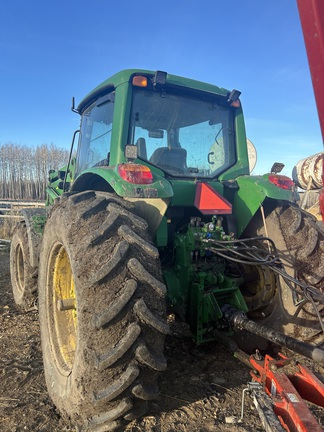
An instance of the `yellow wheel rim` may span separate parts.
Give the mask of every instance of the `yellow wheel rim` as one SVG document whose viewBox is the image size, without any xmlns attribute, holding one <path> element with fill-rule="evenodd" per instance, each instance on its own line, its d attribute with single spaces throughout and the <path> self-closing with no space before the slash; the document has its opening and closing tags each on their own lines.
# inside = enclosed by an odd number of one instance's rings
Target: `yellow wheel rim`
<svg viewBox="0 0 324 432">
<path fill-rule="evenodd" d="M 52 270 L 50 273 L 48 302 L 48 309 L 50 320 L 49 327 L 50 325 L 51 344 L 57 364 L 62 373 L 67 374 L 71 373 L 77 345 L 77 323 L 76 300 L 75 286 L 69 257 L 66 250 L 62 244 L 55 246 L 52 252 L 50 263 Z"/>
</svg>

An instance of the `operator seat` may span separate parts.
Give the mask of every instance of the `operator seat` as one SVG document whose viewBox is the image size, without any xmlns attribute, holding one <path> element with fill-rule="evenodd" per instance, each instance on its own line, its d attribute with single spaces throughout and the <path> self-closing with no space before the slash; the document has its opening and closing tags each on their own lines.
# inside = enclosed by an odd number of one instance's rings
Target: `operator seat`
<svg viewBox="0 0 324 432">
<path fill-rule="evenodd" d="M 138 138 L 136 144 L 138 148 L 138 156 L 143 159 L 147 160 L 147 151 L 145 138 Z"/>
<path fill-rule="evenodd" d="M 184 173 L 187 169 L 186 161 L 187 155 L 187 150 L 183 148 L 177 148 L 171 149 L 167 147 L 163 147 L 155 150 L 151 157 L 149 161 L 153 164 L 165 169 L 175 171 L 179 173 Z"/>
</svg>

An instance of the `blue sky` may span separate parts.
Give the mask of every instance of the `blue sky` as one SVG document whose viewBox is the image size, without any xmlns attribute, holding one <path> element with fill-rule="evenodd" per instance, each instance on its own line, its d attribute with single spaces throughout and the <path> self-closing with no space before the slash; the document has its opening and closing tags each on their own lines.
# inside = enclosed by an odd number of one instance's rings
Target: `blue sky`
<svg viewBox="0 0 324 432">
<path fill-rule="evenodd" d="M 269 170 L 274 161 L 286 163 L 283 173 L 291 176 L 291 169 L 299 160 L 322 150 L 323 146 L 296 0 L 166 0 L 160 3 L 149 0 L 55 0 L 2 0 L 0 16 L 0 144 L 11 142 L 32 146 L 52 142 L 60 147 L 69 148 L 73 132 L 80 125 L 78 116 L 70 111 L 71 99 L 74 95 L 77 103 L 92 89 L 115 72 L 127 68 L 159 69 L 218 85 L 230 89 L 239 88 L 246 121 L 247 135 L 257 148 L 258 160 L 254 173 L 261 174 Z"/>
</svg>

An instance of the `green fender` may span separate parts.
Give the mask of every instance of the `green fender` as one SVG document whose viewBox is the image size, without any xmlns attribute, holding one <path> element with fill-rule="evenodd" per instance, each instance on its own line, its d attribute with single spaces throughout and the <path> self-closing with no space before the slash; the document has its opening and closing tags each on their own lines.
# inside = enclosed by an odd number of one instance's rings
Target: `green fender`
<svg viewBox="0 0 324 432">
<path fill-rule="evenodd" d="M 98 190 L 98 184 L 106 184 L 117 194 L 122 197 L 129 198 L 169 198 L 173 196 L 173 190 L 171 184 L 164 178 L 153 171 L 153 183 L 147 184 L 136 184 L 125 181 L 121 178 L 116 166 L 107 167 L 93 168 L 83 171 L 81 175 L 76 179 L 72 186 L 72 190 L 80 191 L 81 190 L 94 189 Z"/>
<path fill-rule="evenodd" d="M 275 200 L 296 202 L 298 195 L 294 190 L 279 188 L 268 180 L 268 174 L 261 176 L 242 176 L 235 179 L 238 187 L 234 195 L 233 210 L 237 223 L 237 235 L 240 236 L 262 204 L 268 198 Z"/>
</svg>

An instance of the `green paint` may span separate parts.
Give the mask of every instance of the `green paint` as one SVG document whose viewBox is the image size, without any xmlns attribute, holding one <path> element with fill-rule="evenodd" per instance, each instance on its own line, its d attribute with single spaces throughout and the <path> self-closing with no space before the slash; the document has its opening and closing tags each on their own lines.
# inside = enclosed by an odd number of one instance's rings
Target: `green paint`
<svg viewBox="0 0 324 432">
<path fill-rule="evenodd" d="M 262 176 L 246 176 L 238 177 L 236 181 L 239 187 L 235 194 L 233 205 L 233 211 L 236 217 L 237 222 L 238 236 L 241 234 L 266 198 L 269 198 L 274 200 L 295 201 L 296 199 L 296 192 L 282 189 L 269 182 L 267 174 Z"/>
<path fill-rule="evenodd" d="M 195 341 L 199 344 L 216 338 L 215 331 L 220 329 L 220 320 L 223 316 L 221 309 L 226 303 L 244 311 L 248 310 L 239 288 L 243 281 L 241 277 L 230 277 L 225 275 L 226 267 L 225 261 L 216 257 L 210 250 L 205 240 L 209 239 L 220 240 L 230 240 L 229 236 L 224 235 L 222 226 L 217 226 L 217 221 L 214 216 L 210 222 L 202 226 L 194 227 L 194 221 L 187 227 L 185 232 L 176 234 L 174 238 L 174 265 L 163 270 L 163 274 L 168 287 L 168 295 L 173 308 L 181 315 L 185 317 L 190 326 Z"/>
</svg>

